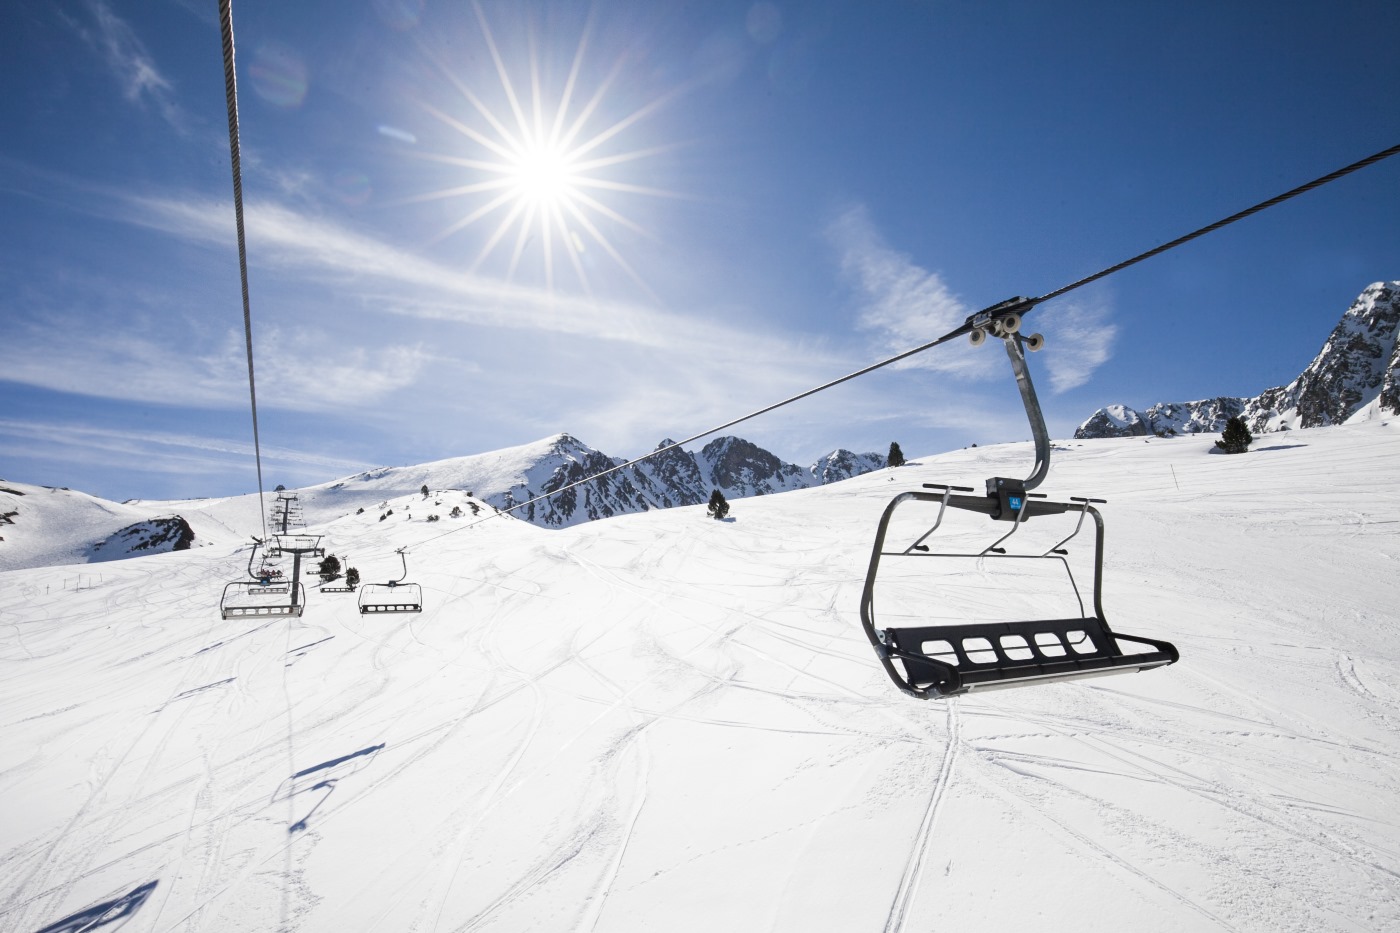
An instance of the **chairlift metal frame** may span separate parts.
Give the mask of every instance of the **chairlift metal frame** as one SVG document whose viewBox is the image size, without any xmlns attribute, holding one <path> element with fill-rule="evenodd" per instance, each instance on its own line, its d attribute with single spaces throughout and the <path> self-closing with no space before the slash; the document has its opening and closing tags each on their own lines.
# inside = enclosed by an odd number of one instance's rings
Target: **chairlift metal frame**
<svg viewBox="0 0 1400 933">
<path fill-rule="evenodd" d="M 277 535 L 277 539 L 288 537 L 288 542 L 277 541 L 288 546 L 269 549 L 261 539 L 254 537 L 247 565 L 248 579 L 226 583 L 220 599 L 220 613 L 223 619 L 247 616 L 301 617 L 305 607 L 305 586 L 299 581 L 301 554 L 317 552 L 321 535 L 297 537 Z M 284 576 L 273 577 L 266 573 L 265 561 L 275 554 L 280 555 L 284 550 L 294 556 L 293 577 L 289 580 Z M 259 548 L 264 548 L 264 566 L 255 572 L 254 566 Z"/>
<path fill-rule="evenodd" d="M 276 617 L 280 616 L 301 617 L 305 603 L 304 586 L 298 583 L 294 593 L 289 586 L 275 586 L 263 584 L 258 581 L 233 581 L 225 586 L 220 602 L 220 611 L 223 619 L 251 616 Z M 266 602 L 253 597 L 268 597 Z"/>
<path fill-rule="evenodd" d="M 405 548 L 401 548 L 396 551 L 400 556 L 403 566 L 403 574 L 397 579 L 381 584 L 361 584 L 358 606 L 360 614 L 387 613 L 417 613 L 422 611 L 421 587 L 417 583 L 406 582 L 407 570 Z M 381 599 L 378 594 L 388 592 L 390 598 Z"/>
<path fill-rule="evenodd" d="M 903 693 L 925 700 L 971 692 L 1146 670 L 1177 662 L 1178 650 L 1168 642 L 1112 631 L 1102 607 L 1104 521 L 1095 506 L 1105 500 L 1072 496 L 1068 502 L 1049 501 L 1043 494 L 1030 492 L 1048 475 L 1051 445 L 1022 348 L 1040 349 L 1045 343 L 1039 334 L 1024 339 L 1019 332 L 1024 299 L 1013 299 L 969 319 L 973 346 L 982 344 L 989 333 L 1003 339 L 1034 437 L 1036 463 L 1025 481 L 997 476 L 987 479 L 985 495 L 975 495 L 972 488 L 924 483 L 929 492 L 903 492 L 890 502 L 880 519 L 860 603 L 860 617 L 865 631 L 888 677 Z M 875 590 L 882 558 L 925 557 L 1058 561 L 1062 564 L 1080 605 L 1080 617 L 881 628 L 876 615 Z M 1012 527 L 992 543 L 974 552 L 933 551 L 924 543 L 940 528 L 949 508 L 979 513 L 995 521 L 1012 521 Z M 1072 532 L 1042 552 L 1009 554 L 1007 545 L 1025 522 L 1038 517 L 1079 513 Z M 899 507 L 910 502 L 938 502 L 939 509 L 932 526 L 904 549 L 886 550 L 886 539 L 892 516 Z M 1069 545 L 1083 530 L 1086 517 L 1093 519 L 1092 614 L 1088 613 L 1066 557 Z M 1124 651 L 1124 642 L 1137 650 Z"/>
</svg>

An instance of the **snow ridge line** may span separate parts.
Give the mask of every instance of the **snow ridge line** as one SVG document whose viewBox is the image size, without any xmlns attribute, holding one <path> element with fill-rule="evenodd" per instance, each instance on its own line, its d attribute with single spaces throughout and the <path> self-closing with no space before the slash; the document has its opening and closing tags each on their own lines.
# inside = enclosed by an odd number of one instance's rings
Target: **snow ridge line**
<svg viewBox="0 0 1400 933">
<path fill-rule="evenodd" d="M 941 767 L 915 839 L 914 849 L 907 863 L 884 928 L 885 933 L 902 933 L 909 909 L 916 896 L 929 846 L 933 826 L 952 775 L 960 742 L 960 719 L 958 715 L 958 699 L 952 697 L 946 701 L 948 739 Z"/>
</svg>

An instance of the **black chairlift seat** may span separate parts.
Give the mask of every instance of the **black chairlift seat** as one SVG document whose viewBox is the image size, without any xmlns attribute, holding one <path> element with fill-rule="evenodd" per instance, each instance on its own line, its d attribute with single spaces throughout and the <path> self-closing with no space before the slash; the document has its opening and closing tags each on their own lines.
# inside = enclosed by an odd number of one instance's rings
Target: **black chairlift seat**
<svg viewBox="0 0 1400 933">
<path fill-rule="evenodd" d="M 924 543 L 941 524 L 948 507 L 999 517 L 999 495 L 973 496 L 955 494 L 954 487 L 925 486 L 940 492 L 906 492 L 891 502 L 882 516 L 861 603 L 862 624 L 888 676 L 905 694 L 926 699 L 969 692 L 1145 670 L 1177 662 L 1177 648 L 1164 641 L 1114 632 L 1106 621 L 1101 602 L 1104 525 L 1101 517 L 1088 498 L 1055 503 L 1024 494 L 1008 496 L 1019 503 L 1012 530 L 981 551 L 933 552 Z M 1094 523 L 1093 612 L 1075 617 L 882 628 L 877 620 L 875 587 L 882 558 L 962 557 L 988 561 L 1046 560 L 1058 563 L 1069 573 L 1065 545 L 1079 534 L 1086 515 Z M 1070 535 L 1042 553 L 1010 554 L 1001 546 L 1029 517 L 1078 512 L 1079 519 Z M 891 518 L 898 507 L 909 502 L 938 502 L 939 512 L 933 528 L 902 550 L 888 550 L 885 544 Z"/>
<path fill-rule="evenodd" d="M 304 607 L 304 587 L 298 584 L 295 599 L 288 585 L 265 585 L 255 581 L 236 581 L 226 585 L 220 603 L 221 616 L 225 619 L 250 616 L 273 617 L 282 616 L 301 617 Z"/>
<path fill-rule="evenodd" d="M 400 554 L 403 566 L 403 573 L 400 578 L 381 584 L 365 584 L 361 586 L 358 603 L 360 614 L 383 613 L 417 613 L 422 611 L 422 601 L 421 588 L 418 584 L 404 581 L 407 576 L 407 570 L 405 549 L 401 548 L 396 552 Z"/>
<path fill-rule="evenodd" d="M 416 613 L 422 611 L 421 587 L 416 583 L 387 583 L 385 584 L 365 584 L 360 587 L 359 608 L 360 614 L 383 613 Z"/>
</svg>

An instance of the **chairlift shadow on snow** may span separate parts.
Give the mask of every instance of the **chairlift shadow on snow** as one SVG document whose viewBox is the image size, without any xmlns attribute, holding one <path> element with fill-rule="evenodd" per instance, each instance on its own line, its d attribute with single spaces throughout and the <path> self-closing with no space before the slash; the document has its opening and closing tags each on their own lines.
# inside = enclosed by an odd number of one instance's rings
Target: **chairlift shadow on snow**
<svg viewBox="0 0 1400 933">
<path fill-rule="evenodd" d="M 159 882 L 152 881 L 141 885 L 124 895 L 87 908 L 37 930 L 35 933 L 84 933 L 114 924 L 123 925 L 146 901 Z"/>
<path fill-rule="evenodd" d="M 1256 448 L 1255 452 L 1257 453 L 1295 449 L 1304 448 L 1310 446 L 1307 444 L 1285 444 L 1273 445 L 1268 447 Z"/>
<path fill-rule="evenodd" d="M 310 820 L 331 795 L 340 780 L 354 774 L 370 764 L 380 751 L 386 746 L 380 743 L 306 768 L 284 780 L 272 797 L 271 804 L 308 792 L 324 790 L 325 792 L 301 818 L 288 826 L 289 835 L 308 829 Z"/>
</svg>

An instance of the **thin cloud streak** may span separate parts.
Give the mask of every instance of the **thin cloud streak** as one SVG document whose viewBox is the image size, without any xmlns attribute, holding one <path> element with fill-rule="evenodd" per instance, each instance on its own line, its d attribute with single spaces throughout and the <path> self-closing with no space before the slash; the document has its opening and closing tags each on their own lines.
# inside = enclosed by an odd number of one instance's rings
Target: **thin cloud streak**
<svg viewBox="0 0 1400 933">
<path fill-rule="evenodd" d="M 265 263 L 333 283 L 355 282 L 362 301 L 376 312 L 467 325 L 593 338 L 654 351 L 731 354 L 745 346 L 771 361 L 787 359 L 793 348 L 788 341 L 726 326 L 703 317 L 670 313 L 631 303 L 564 294 L 462 273 L 322 219 L 312 218 L 264 200 L 249 205 L 245 212 L 252 263 Z M 135 202 L 143 210 L 138 222 L 174 235 L 222 246 L 231 242 L 231 210 L 217 200 L 145 198 Z M 363 285 L 365 278 L 378 283 L 372 291 Z"/>
<path fill-rule="evenodd" d="M 50 390 L 99 398 L 181 405 L 199 408 L 238 408 L 248 404 L 246 360 L 242 335 L 230 329 L 217 345 L 200 349 L 134 334 L 99 331 L 83 325 L 81 316 L 47 314 L 42 322 L 32 321 L 11 336 L 5 380 Z M 349 405 L 367 405 L 414 383 L 430 356 L 419 346 L 387 346 L 370 353 L 362 347 L 321 347 L 314 359 L 287 351 L 283 347 L 307 344 L 312 338 L 300 335 L 285 340 L 275 327 L 263 330 L 256 362 L 261 399 L 265 406 L 305 412 L 328 412 Z"/>
<path fill-rule="evenodd" d="M 1055 394 L 1061 394 L 1088 382 L 1097 368 L 1109 359 L 1118 328 L 1110 322 L 1111 309 L 1107 299 L 1101 293 L 1088 296 L 1053 302 L 1037 310 L 1035 323 L 1046 336 L 1045 364 L 1049 374 L 1051 391 Z"/>
<path fill-rule="evenodd" d="M 828 240 L 837 249 L 843 274 L 855 285 L 864 302 L 858 321 L 859 327 L 878 333 L 881 347 L 888 352 L 898 352 L 928 341 L 957 327 L 973 310 L 955 296 L 939 274 L 920 268 L 907 256 L 891 248 L 876 229 L 866 206 L 858 205 L 843 211 L 826 229 Z M 903 368 L 919 368 L 985 379 L 992 371 L 985 354 L 969 354 L 947 346 L 896 364 Z"/>
<path fill-rule="evenodd" d="M 673 343 L 665 335 L 676 323 L 671 316 L 619 302 L 606 303 L 464 274 L 377 240 L 267 201 L 250 202 L 245 210 L 251 262 L 292 269 L 311 276 L 370 279 L 415 289 L 396 312 L 506 328 L 578 334 L 663 348 Z M 183 200 L 148 198 L 135 201 L 144 212 L 138 222 L 174 235 L 223 246 L 231 242 L 232 211 L 223 202 L 201 199 Z"/>
<path fill-rule="evenodd" d="M 187 133 L 188 121 L 176 102 L 174 85 L 161 71 L 148 51 L 128 22 L 119 17 L 101 0 L 92 0 L 87 5 L 96 28 L 90 29 L 70 19 L 69 23 L 100 55 L 121 84 L 124 98 L 135 105 L 152 104 L 172 127 L 182 134 Z"/>
<path fill-rule="evenodd" d="M 0 419 L 0 435 L 27 442 L 37 442 L 63 451 L 71 458 L 75 451 L 86 452 L 87 462 L 114 465 L 112 455 L 122 455 L 131 468 L 176 473 L 201 465 L 208 472 L 223 472 L 234 462 L 251 462 L 254 455 L 253 443 L 197 435 L 162 432 L 143 432 L 86 425 Z M 311 453 L 273 445 L 262 445 L 261 453 L 265 464 L 282 464 L 314 469 L 344 471 L 346 475 L 366 469 L 364 462 Z"/>
<path fill-rule="evenodd" d="M 925 270 L 885 243 L 863 204 L 847 209 L 828 228 L 828 237 L 840 253 L 842 272 L 856 285 L 865 301 L 859 320 L 860 326 L 880 333 L 885 350 L 896 352 L 924 343 L 959 326 L 974 310 L 955 296 L 939 274 Z M 1040 330 L 1048 337 L 1045 361 L 1052 393 L 1059 394 L 1087 383 L 1097 368 L 1109 359 L 1117 329 L 1110 321 L 1112 306 L 1102 290 L 1096 295 L 1058 302 L 1036 310 L 1026 324 L 1027 331 Z M 994 378 L 1000 371 L 1000 353 L 971 352 L 966 342 L 938 348 L 897 365 L 904 367 L 918 367 L 977 379 Z"/>
</svg>

